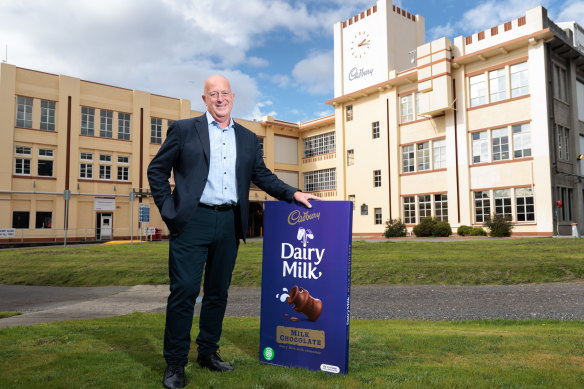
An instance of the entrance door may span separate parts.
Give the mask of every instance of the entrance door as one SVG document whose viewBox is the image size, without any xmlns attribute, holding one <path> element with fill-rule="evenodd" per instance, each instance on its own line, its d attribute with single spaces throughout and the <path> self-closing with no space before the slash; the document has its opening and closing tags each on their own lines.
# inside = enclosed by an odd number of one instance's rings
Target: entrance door
<svg viewBox="0 0 584 389">
<path fill-rule="evenodd" d="M 112 213 L 99 213 L 97 219 L 97 225 L 96 234 L 97 240 L 112 240 Z"/>
</svg>

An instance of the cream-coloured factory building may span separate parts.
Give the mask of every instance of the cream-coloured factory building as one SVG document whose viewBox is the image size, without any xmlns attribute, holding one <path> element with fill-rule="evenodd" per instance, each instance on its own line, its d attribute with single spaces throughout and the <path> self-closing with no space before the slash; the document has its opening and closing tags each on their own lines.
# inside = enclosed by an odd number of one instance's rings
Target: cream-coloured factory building
<svg viewBox="0 0 584 389">
<path fill-rule="evenodd" d="M 578 158 L 584 151 L 584 30 L 575 22 L 553 23 L 542 6 L 530 9 L 522 16 L 471 35 L 425 41 L 424 18 L 393 5 L 391 0 L 380 0 L 370 8 L 334 26 L 334 97 L 325 103 L 334 107 L 334 115 L 303 123 L 290 123 L 267 116 L 260 121 L 235 120 L 254 131 L 263 145 L 265 162 L 283 181 L 329 200 L 352 200 L 354 204 L 353 231 L 356 236 L 381 236 L 388 219 L 402 219 L 410 229 L 427 215 L 448 221 L 455 231 L 459 225 L 481 225 L 488 215 L 501 214 L 513 218 L 515 235 L 551 236 L 572 234 L 584 225 L 584 161 Z M 160 229 L 163 236 L 168 233 L 150 196 L 145 169 L 163 141 L 169 122 L 202 114 L 191 109 L 189 100 L 167 97 L 19 67 L 3 62 L 0 67 L 0 159 L 0 242 L 139 239 L 145 227 Z M 249 236 L 262 235 L 263 203 L 272 199 L 259 189 L 251 187 Z M 139 223 L 139 215 L 148 216 L 148 222 Z"/>
</svg>

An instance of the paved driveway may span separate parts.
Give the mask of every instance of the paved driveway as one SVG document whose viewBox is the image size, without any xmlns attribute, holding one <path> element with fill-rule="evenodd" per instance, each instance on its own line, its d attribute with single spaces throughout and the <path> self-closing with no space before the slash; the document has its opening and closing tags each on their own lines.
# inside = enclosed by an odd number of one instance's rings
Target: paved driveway
<svg viewBox="0 0 584 389">
<path fill-rule="evenodd" d="M 351 317 L 355 319 L 404 319 L 427 320 L 464 320 L 504 318 L 509 319 L 539 319 L 584 320 L 584 282 L 500 286 L 449 286 L 435 285 L 413 286 L 356 286 L 352 288 L 351 305 Z M 103 287 L 79 288 L 0 285 L 0 311 L 21 312 L 25 314 L 0 320 L 0 328 L 54 321 L 95 318 L 126 314 L 138 311 L 164 313 L 168 294 L 168 285 L 142 285 L 130 287 Z M 231 287 L 227 316 L 247 316 L 258 317 L 260 313 L 260 288 Z"/>
</svg>

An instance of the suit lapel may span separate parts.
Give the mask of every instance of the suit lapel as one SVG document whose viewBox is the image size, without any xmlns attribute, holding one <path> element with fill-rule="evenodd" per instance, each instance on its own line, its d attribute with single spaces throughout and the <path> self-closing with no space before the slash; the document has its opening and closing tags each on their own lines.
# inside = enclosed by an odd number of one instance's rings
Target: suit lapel
<svg viewBox="0 0 584 389">
<path fill-rule="evenodd" d="M 236 177 L 239 170 L 241 157 L 242 152 L 243 148 L 244 135 L 242 130 L 239 127 L 239 123 L 238 125 L 235 121 L 234 123 L 234 127 L 236 143 Z"/>
<path fill-rule="evenodd" d="M 201 142 L 206 159 L 208 164 L 210 163 L 210 144 L 208 124 L 207 122 L 206 115 L 201 116 L 196 118 L 195 125 L 195 130 L 197 133 Z"/>
</svg>

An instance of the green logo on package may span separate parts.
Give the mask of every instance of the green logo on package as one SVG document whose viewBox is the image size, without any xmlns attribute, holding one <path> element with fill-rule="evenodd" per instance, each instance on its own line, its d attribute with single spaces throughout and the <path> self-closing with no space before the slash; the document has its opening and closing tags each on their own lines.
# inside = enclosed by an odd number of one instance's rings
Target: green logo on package
<svg viewBox="0 0 584 389">
<path fill-rule="evenodd" d="M 265 359 L 265 360 L 270 361 L 274 358 L 274 350 L 270 347 L 266 347 L 263 351 L 263 355 Z"/>
</svg>

